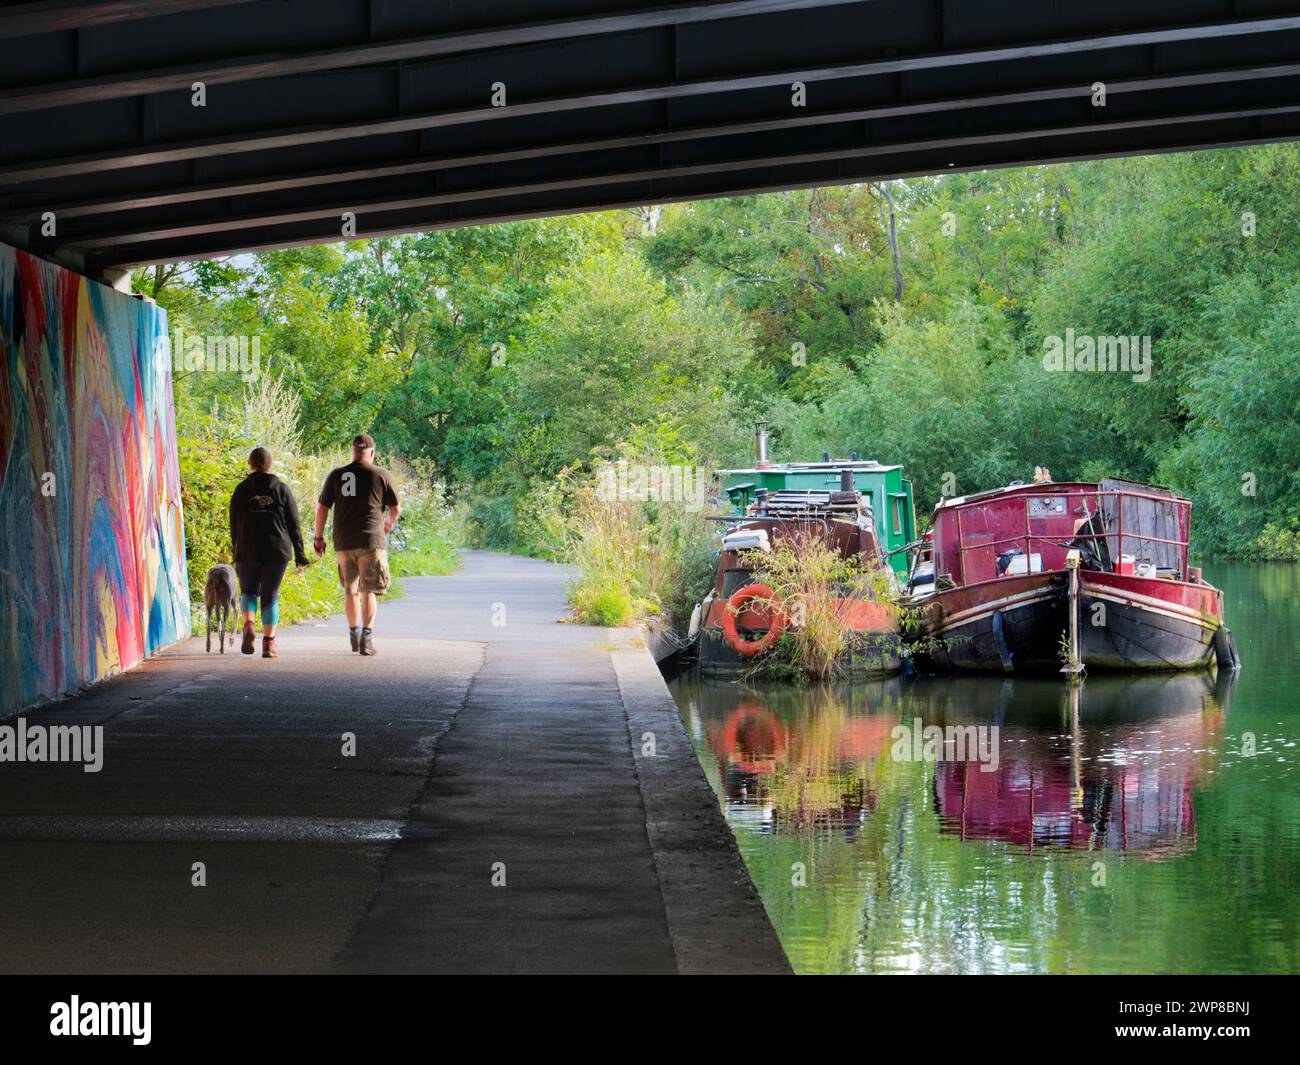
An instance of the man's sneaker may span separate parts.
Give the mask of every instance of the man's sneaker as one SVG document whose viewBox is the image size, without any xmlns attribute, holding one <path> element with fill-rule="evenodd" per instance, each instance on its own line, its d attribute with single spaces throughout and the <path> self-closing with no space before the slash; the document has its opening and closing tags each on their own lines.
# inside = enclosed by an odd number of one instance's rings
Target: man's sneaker
<svg viewBox="0 0 1300 1065">
<path fill-rule="evenodd" d="M 254 627 L 251 622 L 246 622 L 244 626 L 241 649 L 241 653 L 248 655 L 252 655 L 255 650 L 255 640 L 256 636 Z"/>
<path fill-rule="evenodd" d="M 372 634 L 364 631 L 360 634 L 359 647 L 359 653 L 364 656 L 373 656 L 377 654 Z"/>
<path fill-rule="evenodd" d="M 360 636 L 359 629 L 349 629 L 351 649 L 354 652 L 359 651 L 359 638 Z"/>
<path fill-rule="evenodd" d="M 278 657 L 278 652 L 275 646 L 276 637 L 272 636 L 268 637 L 263 636 L 263 644 L 262 657 L 267 658 L 271 658 Z"/>
</svg>

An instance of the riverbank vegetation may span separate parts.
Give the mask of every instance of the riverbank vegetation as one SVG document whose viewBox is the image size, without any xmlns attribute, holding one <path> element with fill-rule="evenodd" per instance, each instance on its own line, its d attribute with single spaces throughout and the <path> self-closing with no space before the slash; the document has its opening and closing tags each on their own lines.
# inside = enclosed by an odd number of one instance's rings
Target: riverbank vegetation
<svg viewBox="0 0 1300 1065">
<path fill-rule="evenodd" d="M 626 618 L 692 598 L 701 548 L 693 525 L 649 499 L 618 499 L 609 514 L 593 507 L 598 463 L 631 454 L 702 467 L 750 462 L 752 423 L 767 420 L 778 460 L 853 452 L 908 467 L 922 517 L 939 496 L 996 487 L 1046 465 L 1057 479 L 1118 475 L 1170 484 L 1195 500 L 1199 555 L 1300 558 L 1300 380 L 1296 325 L 1300 318 L 1300 147 L 1283 145 L 962 174 L 592 214 L 325 245 L 139 271 L 135 287 L 158 300 L 187 334 L 259 339 L 257 373 L 177 372 L 194 568 L 206 559 L 216 443 L 260 441 L 274 424 L 250 415 L 250 396 L 273 378 L 297 410 L 296 447 L 303 455 L 333 455 L 356 430 L 371 431 L 385 460 L 400 457 L 429 496 L 434 528 L 478 546 L 559 555 L 583 566 L 574 601 L 585 618 Z M 1124 337 L 1151 362 L 1112 373 L 1055 366 L 1051 351 L 1106 347 Z"/>
<path fill-rule="evenodd" d="M 527 502 L 544 542 L 531 542 L 532 552 L 573 564 L 576 572 L 569 591 L 576 618 L 594 625 L 620 626 L 651 617 L 684 634 L 701 589 L 712 580 L 717 525 L 703 515 L 699 499 L 658 498 L 643 490 L 621 491 L 629 482 L 628 470 L 684 468 L 662 440 L 652 453 L 643 442 L 633 441 L 616 456 L 601 457 L 590 472 L 569 468 Z"/>
</svg>

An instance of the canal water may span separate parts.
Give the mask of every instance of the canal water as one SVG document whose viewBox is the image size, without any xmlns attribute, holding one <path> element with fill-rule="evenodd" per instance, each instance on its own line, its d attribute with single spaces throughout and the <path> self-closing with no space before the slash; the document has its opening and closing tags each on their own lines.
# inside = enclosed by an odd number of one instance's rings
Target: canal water
<svg viewBox="0 0 1300 1065">
<path fill-rule="evenodd" d="M 1240 673 L 1089 677 L 1078 691 L 1052 678 L 911 677 L 825 688 L 735 683 L 687 675 L 672 684 L 686 727 L 789 959 L 799 973 L 1212 973 L 1300 972 L 1300 565 L 1207 565 L 1206 578 L 1223 587 L 1244 666 Z M 947 747 L 911 738 L 920 726 L 962 726 L 960 737 L 987 741 L 958 762 L 955 730 Z"/>
</svg>

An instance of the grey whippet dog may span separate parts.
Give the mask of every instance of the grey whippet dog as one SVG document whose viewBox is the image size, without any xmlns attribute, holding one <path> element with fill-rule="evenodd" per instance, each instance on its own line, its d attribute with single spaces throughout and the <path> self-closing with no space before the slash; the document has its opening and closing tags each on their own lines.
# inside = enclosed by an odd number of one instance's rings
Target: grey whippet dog
<svg viewBox="0 0 1300 1065">
<path fill-rule="evenodd" d="M 220 614 L 219 651 L 224 654 L 226 633 L 231 615 L 238 615 L 236 600 L 236 573 L 229 564 L 216 564 L 209 569 L 204 588 L 204 602 L 206 613 L 206 651 L 210 653 L 214 614 Z M 235 640 L 235 632 L 231 627 L 230 640 L 232 647 Z"/>
</svg>

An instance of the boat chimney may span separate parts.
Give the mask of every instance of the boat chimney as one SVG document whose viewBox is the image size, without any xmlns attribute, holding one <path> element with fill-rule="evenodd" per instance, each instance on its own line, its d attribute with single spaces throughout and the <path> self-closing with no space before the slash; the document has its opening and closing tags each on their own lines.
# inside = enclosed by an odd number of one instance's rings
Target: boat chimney
<svg viewBox="0 0 1300 1065">
<path fill-rule="evenodd" d="M 855 450 L 850 453 L 850 459 L 853 463 L 858 461 L 858 454 Z"/>
<path fill-rule="evenodd" d="M 768 490 L 764 488 L 758 488 L 755 493 L 755 510 L 756 516 L 767 516 L 768 512 Z"/>
<path fill-rule="evenodd" d="M 830 453 L 827 451 L 823 451 L 821 457 L 822 463 L 827 464 L 830 462 Z"/>
<path fill-rule="evenodd" d="M 854 476 L 852 469 L 842 469 L 840 472 L 840 490 L 843 492 L 851 492 L 855 491 Z"/>
<path fill-rule="evenodd" d="M 768 450 L 768 431 L 764 422 L 758 422 L 756 430 L 756 442 L 757 454 L 756 469 L 767 469 L 769 465 Z"/>
</svg>

